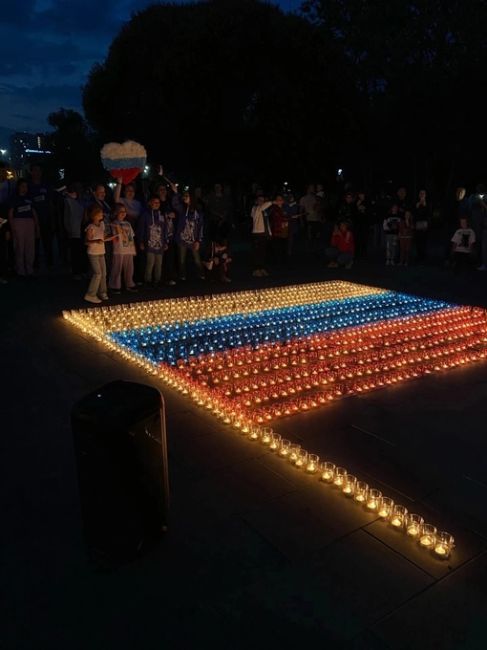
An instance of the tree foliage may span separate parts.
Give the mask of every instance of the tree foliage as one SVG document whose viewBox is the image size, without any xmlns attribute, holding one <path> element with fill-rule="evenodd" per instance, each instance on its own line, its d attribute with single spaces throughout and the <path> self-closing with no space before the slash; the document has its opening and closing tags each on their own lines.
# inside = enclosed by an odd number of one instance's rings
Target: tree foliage
<svg viewBox="0 0 487 650">
<path fill-rule="evenodd" d="M 304 12 L 345 55 L 353 66 L 356 86 L 360 94 L 359 112 L 355 115 L 361 126 L 364 156 L 368 158 L 389 159 L 401 156 L 407 164 L 414 163 L 416 170 L 423 178 L 430 176 L 452 177 L 460 173 L 474 175 L 478 169 L 484 170 L 483 155 L 475 144 L 483 135 L 485 121 L 483 112 L 487 97 L 486 68 L 487 41 L 485 35 L 487 20 L 487 0 L 387 0 L 309 0 L 302 5 Z"/>
<path fill-rule="evenodd" d="M 105 140 L 132 138 L 145 144 L 151 158 L 181 173 L 190 173 L 201 180 L 236 178 L 282 180 L 289 172 L 304 177 L 332 165 L 345 139 L 355 139 L 355 124 L 349 109 L 354 92 L 343 56 L 330 45 L 322 30 L 301 17 L 284 14 L 277 8 L 257 0 L 215 0 L 189 5 L 158 4 L 134 15 L 113 42 L 105 62 L 93 68 L 84 91 L 84 109 L 90 124 L 100 132 Z"/>
</svg>

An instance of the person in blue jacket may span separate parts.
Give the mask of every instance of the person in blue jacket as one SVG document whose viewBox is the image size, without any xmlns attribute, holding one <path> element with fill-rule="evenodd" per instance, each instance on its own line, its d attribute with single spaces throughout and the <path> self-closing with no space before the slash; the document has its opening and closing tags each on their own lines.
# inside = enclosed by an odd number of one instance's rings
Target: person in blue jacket
<svg viewBox="0 0 487 650">
<path fill-rule="evenodd" d="M 186 259 L 187 251 L 191 250 L 199 279 L 205 279 L 204 271 L 200 255 L 200 249 L 203 238 L 203 215 L 198 212 L 194 206 L 189 191 L 184 191 L 180 199 L 178 194 L 175 196 L 174 205 L 178 215 L 178 220 L 175 240 L 178 246 L 179 260 L 179 272 L 181 281 L 186 279 Z"/>
<path fill-rule="evenodd" d="M 146 284 L 152 284 L 157 287 L 161 282 L 162 270 L 162 265 L 164 252 L 167 248 L 166 225 L 164 216 L 160 211 L 160 198 L 154 194 L 148 202 L 148 207 L 140 216 L 137 229 L 137 237 L 139 249 L 145 253 L 146 259 L 145 272 L 144 279 Z"/>
</svg>

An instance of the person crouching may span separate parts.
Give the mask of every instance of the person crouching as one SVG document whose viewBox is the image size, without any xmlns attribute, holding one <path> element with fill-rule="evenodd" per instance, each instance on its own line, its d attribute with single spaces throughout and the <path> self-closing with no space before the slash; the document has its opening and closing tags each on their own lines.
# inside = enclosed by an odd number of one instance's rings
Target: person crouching
<svg viewBox="0 0 487 650">
<path fill-rule="evenodd" d="M 351 268 L 353 263 L 355 246 L 353 234 L 350 230 L 347 221 L 341 221 L 334 229 L 331 239 L 330 246 L 326 249 L 325 254 L 328 267 L 333 268 L 340 267 Z"/>
</svg>

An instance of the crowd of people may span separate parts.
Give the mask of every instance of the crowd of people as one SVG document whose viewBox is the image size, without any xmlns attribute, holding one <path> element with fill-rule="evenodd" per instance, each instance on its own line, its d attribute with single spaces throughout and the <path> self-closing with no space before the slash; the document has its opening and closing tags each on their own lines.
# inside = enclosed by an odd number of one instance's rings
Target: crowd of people
<svg viewBox="0 0 487 650">
<path fill-rule="evenodd" d="M 233 201 L 229 189 L 217 183 L 207 195 L 199 187 L 191 192 L 164 176 L 162 167 L 151 183 L 122 183 L 121 178 L 110 188 L 101 183 L 88 188 L 79 183 L 54 189 L 44 180 L 42 167 L 34 163 L 28 176 L 14 181 L 7 180 L 5 167 L 0 166 L 0 282 L 5 283 L 13 269 L 19 278 L 33 278 L 41 256 L 47 269 L 53 266 L 55 248 L 77 281 L 86 278 L 88 284 L 84 297 L 89 303 L 99 303 L 122 291 L 135 292 L 145 285 L 157 287 L 185 281 L 189 271 L 197 279 L 230 282 L 231 244 L 247 231 L 252 241 L 252 275 L 257 278 L 268 276 L 270 266 L 277 270 L 300 252 L 321 259 L 324 266 L 350 268 L 357 259 L 384 256 L 384 264 L 407 266 L 413 263 L 423 264 L 430 256 L 432 233 L 444 262 L 460 269 L 476 266 L 480 270 L 487 270 L 487 206 L 482 185 L 467 197 L 466 188 L 458 187 L 450 203 L 443 207 L 440 228 L 435 221 L 432 202 L 424 188 L 412 199 L 404 186 L 391 193 L 383 192 L 372 198 L 348 185 L 326 191 L 323 185 L 309 185 L 300 198 L 285 183 L 280 192 L 266 193 L 256 184 L 239 202 Z M 191 254 L 191 268 L 188 267 L 188 250 Z"/>
</svg>

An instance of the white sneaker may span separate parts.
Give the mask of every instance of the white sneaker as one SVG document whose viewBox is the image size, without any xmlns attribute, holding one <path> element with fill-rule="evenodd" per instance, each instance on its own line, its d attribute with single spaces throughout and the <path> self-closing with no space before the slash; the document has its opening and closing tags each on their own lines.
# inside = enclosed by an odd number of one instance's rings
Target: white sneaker
<svg viewBox="0 0 487 650">
<path fill-rule="evenodd" d="M 109 300 L 109 296 L 106 294 L 101 294 L 100 297 L 102 301 L 107 301 Z"/>
<path fill-rule="evenodd" d="M 84 300 L 89 302 L 91 303 L 98 304 L 102 302 L 102 300 L 96 296 L 91 296 L 88 294 L 87 293 L 84 297 Z"/>
</svg>

